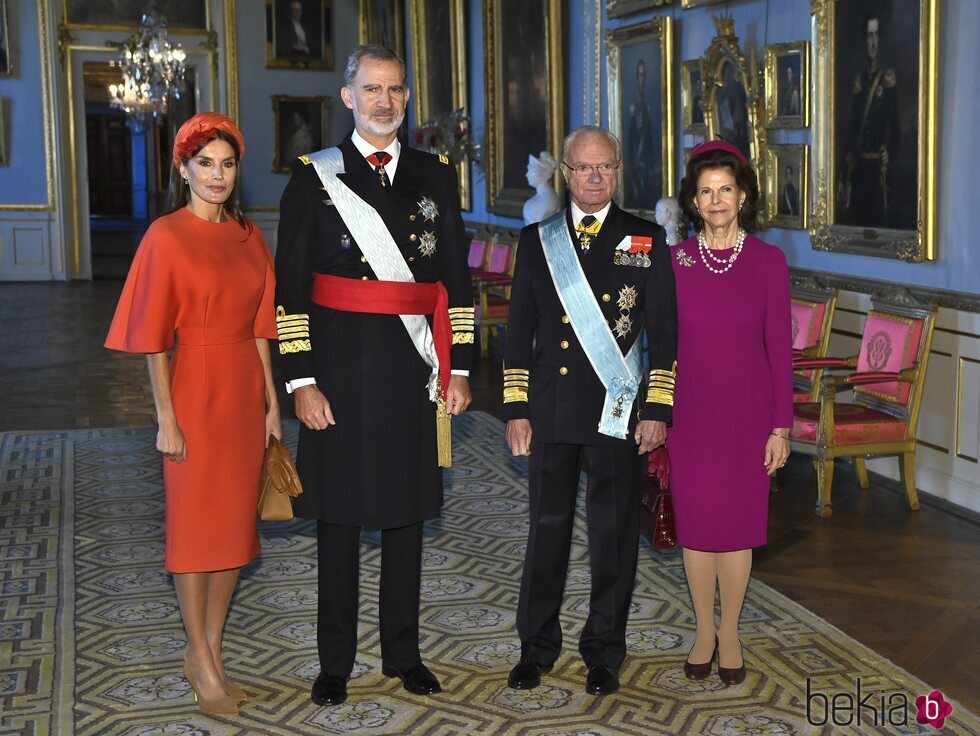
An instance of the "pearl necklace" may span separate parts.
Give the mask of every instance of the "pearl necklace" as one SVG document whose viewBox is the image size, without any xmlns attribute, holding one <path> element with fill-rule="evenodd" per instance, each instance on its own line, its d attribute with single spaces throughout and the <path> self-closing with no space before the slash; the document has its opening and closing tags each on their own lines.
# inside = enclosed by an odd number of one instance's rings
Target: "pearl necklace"
<svg viewBox="0 0 980 736">
<path fill-rule="evenodd" d="M 703 231 L 698 233 L 698 241 L 699 251 L 702 261 L 707 269 L 713 273 L 718 274 L 723 274 L 731 269 L 742 250 L 746 236 L 746 231 L 739 227 L 733 253 L 726 259 L 715 256 L 708 247 L 706 237 Z M 725 266 L 722 268 L 716 268 L 709 263 L 709 258 L 716 263 Z"/>
</svg>

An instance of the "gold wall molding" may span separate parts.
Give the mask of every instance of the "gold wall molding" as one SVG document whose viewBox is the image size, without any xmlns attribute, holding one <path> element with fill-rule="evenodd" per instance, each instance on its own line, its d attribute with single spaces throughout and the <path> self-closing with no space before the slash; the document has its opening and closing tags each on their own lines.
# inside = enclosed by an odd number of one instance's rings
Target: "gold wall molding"
<svg viewBox="0 0 980 736">
<path fill-rule="evenodd" d="M 236 4 L 235 0 L 224 0 L 224 30 L 225 52 L 225 77 L 227 113 L 230 118 L 239 123 L 238 61 L 237 56 L 237 25 Z"/>
</svg>

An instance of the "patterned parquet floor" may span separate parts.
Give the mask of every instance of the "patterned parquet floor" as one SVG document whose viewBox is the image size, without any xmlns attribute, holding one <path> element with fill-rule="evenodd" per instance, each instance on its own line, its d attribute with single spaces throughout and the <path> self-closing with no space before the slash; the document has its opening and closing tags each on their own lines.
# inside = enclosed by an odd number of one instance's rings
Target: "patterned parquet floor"
<svg viewBox="0 0 980 736">
<path fill-rule="evenodd" d="M 816 484 L 810 464 L 804 458 L 792 458 L 780 478 L 782 491 L 772 497 L 768 546 L 755 551 L 755 576 L 875 651 L 976 712 L 980 712 L 980 574 L 980 524 L 975 517 L 965 518 L 926 498 L 919 513 L 910 513 L 895 483 L 872 475 L 872 489 L 862 492 L 845 464 L 836 475 L 834 517 L 823 522 L 812 514 Z M 96 282 L 67 284 L 2 284 L 0 295 L 0 431 L 149 426 L 154 415 L 143 360 L 104 351 L 101 345 L 122 282 Z M 491 350 L 491 359 L 473 372 L 474 408 L 497 414 L 500 389 L 499 351 Z"/>
</svg>

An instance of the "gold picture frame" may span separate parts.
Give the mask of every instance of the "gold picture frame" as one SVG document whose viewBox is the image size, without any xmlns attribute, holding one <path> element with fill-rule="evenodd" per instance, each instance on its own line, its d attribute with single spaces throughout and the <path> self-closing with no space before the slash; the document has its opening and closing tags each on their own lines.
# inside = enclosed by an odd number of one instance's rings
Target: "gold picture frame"
<svg viewBox="0 0 980 736">
<path fill-rule="evenodd" d="M 683 122 L 683 133 L 703 137 L 707 136 L 707 128 L 702 101 L 703 93 L 701 59 L 695 59 L 681 63 L 681 99 Z"/>
<path fill-rule="evenodd" d="M 455 110 L 467 108 L 466 77 L 465 3 L 461 0 L 411 0 L 413 64 L 412 102 L 414 107 L 416 127 L 446 115 Z M 461 205 L 464 210 L 471 210 L 470 187 L 470 161 L 461 161 L 456 163 L 459 182 Z"/>
<path fill-rule="evenodd" d="M 673 0 L 605 0 L 607 18 L 616 18 L 640 11 L 655 7 L 670 5 Z"/>
<path fill-rule="evenodd" d="M 274 149 L 272 170 L 276 173 L 289 173 L 295 160 L 299 156 L 320 150 L 326 146 L 328 132 L 329 96 L 309 96 L 303 97 L 276 95 L 271 97 L 274 114 Z M 283 122 L 288 117 L 288 123 Z"/>
<path fill-rule="evenodd" d="M 865 17 L 863 4 L 830 0 L 812 0 L 814 95 L 813 135 L 814 193 L 811 211 L 811 239 L 814 249 L 900 259 L 911 263 L 936 259 L 937 233 L 937 145 L 939 0 L 903 0 L 914 12 L 898 12 L 897 2 L 878 7 L 882 17 Z M 897 145 L 894 135 L 906 135 L 900 131 L 913 131 L 912 140 Z M 876 20 L 872 50 L 867 27 Z M 881 151 L 893 150 L 887 159 Z M 873 63 L 867 61 L 873 50 Z"/>
<path fill-rule="evenodd" d="M 266 0 L 266 68 L 309 69 L 313 70 L 334 69 L 334 52 L 332 38 L 332 0 L 300 0 L 303 14 L 297 21 L 303 30 L 303 36 L 293 29 L 291 10 L 292 0 Z"/>
<path fill-rule="evenodd" d="M 675 173 L 676 157 L 673 102 L 673 54 L 672 19 L 668 16 L 661 16 L 639 24 L 610 31 L 606 35 L 609 130 L 621 140 L 623 162 L 619 170 L 619 200 L 622 208 L 651 218 L 658 198 L 673 194 L 677 184 Z M 648 98 L 645 91 L 650 80 L 660 86 Z"/>
<path fill-rule="evenodd" d="M 11 53 L 9 41 L 9 30 L 6 0 L 0 0 L 0 76 L 10 75 L 12 71 Z"/>
<path fill-rule="evenodd" d="M 734 144 L 746 155 L 757 175 L 761 200 L 765 198 L 766 186 L 766 152 L 767 137 L 764 121 L 764 97 L 760 78 L 752 55 L 750 64 L 741 49 L 738 38 L 734 33 L 734 18 L 714 16 L 717 32 L 701 61 L 704 94 L 703 101 L 709 139 L 722 138 Z M 759 224 L 763 227 L 766 210 L 765 201 L 759 201 Z"/>
<path fill-rule="evenodd" d="M 377 43 L 385 46 L 394 51 L 403 61 L 405 57 L 404 22 L 404 0 L 358 0 L 358 20 L 359 44 Z"/>
<path fill-rule="evenodd" d="M 810 110 L 810 74 L 809 70 L 810 44 L 806 40 L 794 42 L 766 46 L 765 78 L 767 128 L 805 128 L 809 126 Z"/>
<path fill-rule="evenodd" d="M 139 27 L 142 15 L 150 4 L 144 0 L 111 0 L 111 4 L 107 3 L 93 3 L 89 0 L 62 0 L 63 23 L 68 29 L 77 30 L 132 31 Z M 171 33 L 188 34 L 210 34 L 212 26 L 211 9 L 209 0 L 162 0 L 158 6 L 159 12 L 168 20 L 168 29 Z M 193 9 L 193 17 L 199 19 L 195 24 L 190 25 L 180 22 L 188 16 L 180 16 L 183 8 Z"/>
<path fill-rule="evenodd" d="M 6 119 L 5 110 L 6 100 L 0 96 L 0 166 L 5 166 L 9 165 L 6 131 Z"/>
<path fill-rule="evenodd" d="M 681 0 L 681 5 L 682 9 L 688 9 L 715 4 L 719 4 L 726 1 L 724 0 Z"/>
<path fill-rule="evenodd" d="M 766 200 L 768 209 L 767 216 L 769 227 L 806 230 L 808 223 L 809 197 L 809 146 L 804 144 L 795 145 L 771 145 L 767 147 L 767 187 Z"/>
<path fill-rule="evenodd" d="M 487 198 L 487 210 L 500 215 L 521 218 L 523 204 L 535 192 L 526 182 L 527 157 L 547 150 L 558 159 L 564 136 L 565 108 L 563 86 L 561 0 L 547 0 L 543 3 L 529 3 L 524 0 L 488 0 L 484 5 L 484 26 L 486 113 L 485 127 Z M 561 189 L 557 170 L 554 179 L 556 189 Z"/>
</svg>

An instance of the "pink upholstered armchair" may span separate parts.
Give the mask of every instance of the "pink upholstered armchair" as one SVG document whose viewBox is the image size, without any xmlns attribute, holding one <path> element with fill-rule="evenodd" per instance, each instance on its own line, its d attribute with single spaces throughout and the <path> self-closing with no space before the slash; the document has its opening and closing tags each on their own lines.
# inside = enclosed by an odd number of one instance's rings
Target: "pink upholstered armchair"
<svg viewBox="0 0 980 736">
<path fill-rule="evenodd" d="M 818 492 L 817 515 L 829 519 L 832 513 L 831 494 L 835 457 L 854 457 L 857 476 L 862 489 L 869 485 L 865 460 L 868 456 L 896 455 L 900 457 L 900 469 L 910 509 L 919 508 L 915 477 L 916 431 L 937 307 L 919 304 L 907 296 L 901 302 L 876 300 L 866 319 L 859 356 L 849 358 L 794 358 L 794 368 L 798 370 L 823 370 L 816 401 L 795 404 L 791 444 L 793 450 L 813 456 L 817 477 Z M 837 401 L 837 393 L 853 391 L 851 402 Z M 827 371 L 848 371 L 842 375 Z"/>
<path fill-rule="evenodd" d="M 793 350 L 794 358 L 823 358 L 827 354 L 838 293 L 838 289 L 824 290 L 808 287 L 794 286 L 791 291 L 791 314 L 793 334 Z M 814 402 L 818 399 L 819 384 L 823 369 L 794 370 L 794 403 Z"/>
</svg>

